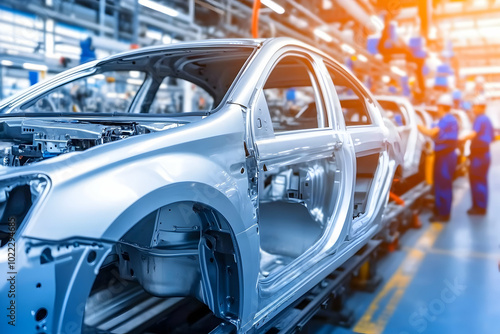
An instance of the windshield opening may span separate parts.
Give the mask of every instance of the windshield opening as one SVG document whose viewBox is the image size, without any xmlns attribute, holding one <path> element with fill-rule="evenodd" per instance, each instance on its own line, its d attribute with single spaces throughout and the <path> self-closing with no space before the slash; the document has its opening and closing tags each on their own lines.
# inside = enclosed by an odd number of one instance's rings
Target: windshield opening
<svg viewBox="0 0 500 334">
<path fill-rule="evenodd" d="M 11 113 L 96 113 L 109 114 L 118 113 L 179 114 L 197 112 L 210 112 L 218 108 L 254 49 L 249 47 L 219 47 L 215 48 L 182 49 L 167 53 L 163 52 L 148 53 L 111 59 L 98 65 L 94 74 L 69 81 L 47 90 L 31 100 L 9 111 Z"/>
</svg>

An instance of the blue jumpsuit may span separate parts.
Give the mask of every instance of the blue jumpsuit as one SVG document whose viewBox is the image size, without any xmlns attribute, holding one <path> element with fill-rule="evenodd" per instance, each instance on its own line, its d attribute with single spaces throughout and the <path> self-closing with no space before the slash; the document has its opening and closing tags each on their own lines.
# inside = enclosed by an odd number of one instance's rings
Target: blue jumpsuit
<svg viewBox="0 0 500 334">
<path fill-rule="evenodd" d="M 440 216 L 450 216 L 452 201 L 452 186 L 453 178 L 457 163 L 457 155 L 455 150 L 457 146 L 458 136 L 458 122 L 452 114 L 448 114 L 440 119 L 436 126 L 440 129 L 438 136 L 434 139 L 435 145 L 434 181 L 435 203 L 436 213 Z"/>
<path fill-rule="evenodd" d="M 483 209 L 487 209 L 488 194 L 487 176 L 491 158 L 489 148 L 490 144 L 493 140 L 494 136 L 492 123 L 485 114 L 476 117 L 473 128 L 476 133 L 476 137 L 472 140 L 471 145 L 470 165 L 469 170 L 469 176 L 472 193 L 473 207 Z"/>
</svg>

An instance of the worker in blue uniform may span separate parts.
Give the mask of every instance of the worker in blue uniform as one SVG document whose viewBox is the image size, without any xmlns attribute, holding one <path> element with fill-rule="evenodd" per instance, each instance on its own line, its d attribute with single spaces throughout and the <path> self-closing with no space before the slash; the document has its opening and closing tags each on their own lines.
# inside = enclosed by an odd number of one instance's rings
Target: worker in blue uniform
<svg viewBox="0 0 500 334">
<path fill-rule="evenodd" d="M 473 205 L 466 213 L 473 215 L 485 215 L 487 211 L 488 193 L 488 188 L 487 177 L 491 159 L 490 154 L 490 144 L 494 138 L 494 132 L 492 124 L 489 118 L 485 115 L 486 107 L 486 99 L 481 96 L 474 101 L 473 110 L 475 118 L 473 128 L 473 132 L 460 139 L 464 141 L 471 139 L 469 175 Z"/>
<path fill-rule="evenodd" d="M 452 199 L 452 188 L 453 178 L 457 163 L 457 157 L 456 150 L 458 142 L 458 123 L 456 119 L 450 112 L 453 102 L 452 96 L 448 94 L 444 94 L 437 101 L 437 109 L 438 122 L 432 128 L 428 128 L 422 125 L 418 125 L 419 130 L 425 135 L 431 137 L 434 142 L 434 146 L 435 156 L 433 174 L 435 202 L 435 215 L 429 219 L 434 222 L 448 222 L 450 218 Z"/>
</svg>

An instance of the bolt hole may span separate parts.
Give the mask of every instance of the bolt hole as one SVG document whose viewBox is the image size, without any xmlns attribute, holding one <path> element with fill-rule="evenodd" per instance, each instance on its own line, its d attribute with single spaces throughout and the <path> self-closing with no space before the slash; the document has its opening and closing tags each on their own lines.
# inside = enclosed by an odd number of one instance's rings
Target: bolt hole
<svg viewBox="0 0 500 334">
<path fill-rule="evenodd" d="M 240 171 L 241 173 L 242 175 L 245 171 L 244 167 L 243 169 L 242 167 Z"/>
<path fill-rule="evenodd" d="M 41 288 L 42 284 L 41 283 L 37 283 L 36 286 L 36 288 Z"/>
<path fill-rule="evenodd" d="M 215 261 L 213 260 L 215 259 L 211 258 L 208 260 L 212 263 Z"/>
<path fill-rule="evenodd" d="M 91 251 L 88 255 L 87 257 L 87 261 L 89 264 L 94 262 L 96 259 L 97 255 L 95 251 Z"/>
<path fill-rule="evenodd" d="M 48 312 L 45 308 L 41 308 L 37 310 L 35 314 L 35 320 L 38 322 L 44 320 L 47 316 Z"/>
</svg>

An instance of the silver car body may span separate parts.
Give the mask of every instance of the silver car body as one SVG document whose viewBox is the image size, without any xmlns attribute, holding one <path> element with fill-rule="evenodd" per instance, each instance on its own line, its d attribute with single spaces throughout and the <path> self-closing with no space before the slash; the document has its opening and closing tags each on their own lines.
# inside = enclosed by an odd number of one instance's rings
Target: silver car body
<svg viewBox="0 0 500 334">
<path fill-rule="evenodd" d="M 12 189 L 22 188 L 32 203 L 22 222 L 17 222 L 9 243 L 0 249 L 1 272 L 15 272 L 16 328 L 2 321 L 0 332 L 42 332 L 60 333 L 79 332 L 83 322 L 85 303 L 99 269 L 113 261 L 123 278 L 137 281 L 151 294 L 163 297 L 192 295 L 202 301 L 219 317 L 234 324 L 240 333 L 261 327 L 354 254 L 383 228 L 383 214 L 394 175 L 402 161 L 401 143 L 392 125 L 382 117 L 371 95 L 348 71 L 320 51 L 291 39 L 280 38 L 269 40 L 219 40 L 184 43 L 135 50 L 77 67 L 2 103 L 2 128 L 22 128 L 22 137 L 42 141 L 57 133 L 65 134 L 54 144 L 70 140 L 74 131 L 92 136 L 112 127 L 124 138 L 78 151 L 61 154 L 17 167 L 0 167 L 1 206 L 8 211 Z M 160 54 L 191 53 L 197 50 L 209 55 L 215 48 L 227 50 L 227 54 L 242 49 L 251 49 L 250 55 L 215 111 L 202 116 L 136 115 L 141 103 L 132 103 L 129 115 L 29 115 L 16 113 L 46 94 L 67 83 L 100 71 L 104 65 L 116 70 L 138 64 L 148 69 L 148 60 Z M 328 125 L 317 129 L 274 133 L 263 90 L 268 75 L 278 60 L 289 54 L 304 57 L 310 65 L 323 100 Z M 369 126 L 346 127 L 332 80 L 327 74 L 325 62 L 359 89 L 373 122 Z M 0 284 L 2 302 L 13 285 L 3 278 Z M 124 135 L 129 121 L 146 134 Z M 145 96 L 152 79 L 146 79 L 133 101 Z M 9 260 L 15 242 L 15 263 Z"/>
<path fill-rule="evenodd" d="M 405 153 L 404 158 L 404 165 L 402 174 L 403 180 L 418 173 L 423 150 L 424 150 L 425 136 L 419 132 L 417 125 L 418 121 L 414 107 L 408 99 L 404 97 L 390 96 L 376 96 L 376 99 L 387 112 L 392 114 L 391 118 L 395 124 L 403 142 L 403 149 Z M 401 120 L 395 120 L 396 115 L 400 116 Z"/>
</svg>

